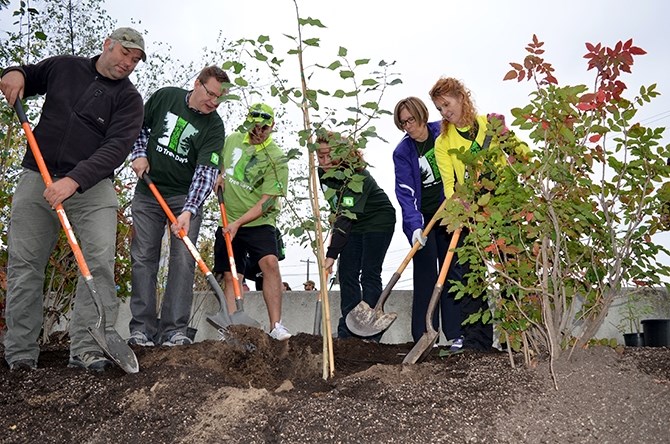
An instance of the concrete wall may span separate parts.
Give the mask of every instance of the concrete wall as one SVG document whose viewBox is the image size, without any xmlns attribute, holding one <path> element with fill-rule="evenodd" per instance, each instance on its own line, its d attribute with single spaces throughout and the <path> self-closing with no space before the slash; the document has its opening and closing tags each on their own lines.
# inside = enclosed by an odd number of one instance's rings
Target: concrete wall
<svg viewBox="0 0 670 444">
<path fill-rule="evenodd" d="M 284 293 L 282 311 L 282 323 L 294 334 L 301 332 L 313 334 L 317 292 L 293 291 Z M 386 301 L 384 312 L 398 312 L 398 317 L 381 338 L 383 343 L 403 343 L 412 341 L 410 332 L 411 318 L 410 310 L 412 291 L 394 291 Z M 195 292 L 194 301 L 190 326 L 197 329 L 196 341 L 219 338 L 218 332 L 206 319 L 206 314 L 218 312 L 219 306 L 216 298 L 212 292 Z M 265 304 L 261 292 L 252 291 L 245 293 L 244 306 L 245 313 L 260 322 L 265 331 L 269 331 L 269 321 Z M 338 322 L 341 315 L 340 306 L 339 291 L 331 291 L 329 294 L 331 326 L 334 335 L 336 336 Z M 127 302 L 121 305 L 116 325 L 117 330 L 121 336 L 125 338 L 129 336 L 128 326 L 130 318 L 129 306 Z"/>
<path fill-rule="evenodd" d="M 293 334 L 301 332 L 313 333 L 317 292 L 294 291 L 285 293 L 283 300 L 283 323 Z M 398 313 L 398 317 L 382 337 L 382 342 L 391 344 L 411 342 L 411 306 L 412 292 L 400 290 L 392 292 L 385 305 L 384 311 Z M 219 338 L 217 330 L 206 321 L 206 313 L 218 312 L 219 308 L 217 300 L 212 292 L 197 292 L 194 296 L 193 312 L 190 325 L 197 329 L 196 341 Z M 615 338 L 623 344 L 623 336 L 617 327 L 621 320 L 621 312 L 624 301 L 622 297 L 613 304 L 608 315 L 595 337 L 600 338 Z M 261 292 L 252 291 L 245 294 L 244 308 L 247 314 L 260 322 L 265 330 L 269 332 L 269 321 Z M 670 300 L 667 292 L 658 289 L 659 293 L 652 296 L 648 312 L 641 319 L 670 318 Z M 130 318 L 129 307 L 127 302 L 120 307 L 116 328 L 123 338 L 129 336 L 128 325 Z M 331 291 L 329 294 L 331 311 L 331 324 L 334 336 L 336 334 L 338 321 L 340 317 L 339 301 L 339 291 Z M 443 345 L 446 341 L 442 334 L 438 342 Z"/>
</svg>

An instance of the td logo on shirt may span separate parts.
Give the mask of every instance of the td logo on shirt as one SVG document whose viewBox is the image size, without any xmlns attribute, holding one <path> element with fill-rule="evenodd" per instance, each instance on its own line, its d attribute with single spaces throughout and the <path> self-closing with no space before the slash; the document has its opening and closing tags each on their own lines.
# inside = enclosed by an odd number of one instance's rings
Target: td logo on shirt
<svg viewBox="0 0 670 444">
<path fill-rule="evenodd" d="M 353 207 L 354 205 L 354 198 L 350 196 L 346 196 L 348 197 L 343 197 L 342 202 L 342 206 L 345 207 Z"/>
</svg>

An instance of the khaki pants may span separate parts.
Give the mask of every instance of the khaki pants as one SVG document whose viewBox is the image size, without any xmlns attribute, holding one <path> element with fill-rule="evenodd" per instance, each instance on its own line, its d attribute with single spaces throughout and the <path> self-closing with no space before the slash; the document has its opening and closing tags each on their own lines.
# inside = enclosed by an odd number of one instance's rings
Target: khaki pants
<svg viewBox="0 0 670 444">
<path fill-rule="evenodd" d="M 8 238 L 8 261 L 6 314 L 7 330 L 4 341 L 5 349 L 5 360 L 9 363 L 22 359 L 31 359 L 37 362 L 39 355 L 38 341 L 43 319 L 43 290 L 46 266 L 62 229 L 56 212 L 51 208 L 43 197 L 45 186 L 39 172 L 23 169 L 13 199 Z M 76 236 L 104 306 L 107 327 L 113 327 L 116 321 L 118 306 L 114 276 L 117 212 L 118 202 L 111 180 L 105 179 L 84 193 L 77 192 L 64 202 L 63 206 Z M 86 328 L 96 325 L 98 314 L 87 286 L 80 275 L 77 285 L 69 331 L 71 340 L 70 351 L 72 356 L 100 349 Z"/>
</svg>

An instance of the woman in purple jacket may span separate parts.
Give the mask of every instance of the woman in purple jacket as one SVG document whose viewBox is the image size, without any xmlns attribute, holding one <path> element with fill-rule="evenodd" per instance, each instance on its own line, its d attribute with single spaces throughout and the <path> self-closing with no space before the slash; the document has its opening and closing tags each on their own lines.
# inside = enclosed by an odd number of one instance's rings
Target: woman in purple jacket
<svg viewBox="0 0 670 444">
<path fill-rule="evenodd" d="M 440 133 L 440 121 L 428 123 L 428 110 L 423 101 L 416 97 L 409 97 L 398 101 L 394 111 L 394 121 L 397 128 L 406 133 L 395 149 L 393 155 L 395 170 L 395 192 L 402 211 L 403 231 L 412 245 L 418 241 L 422 245 L 413 258 L 413 278 L 412 337 L 416 343 L 426 331 L 425 318 L 427 309 L 439 272 L 440 267 L 448 250 L 451 236 L 443 227 L 436 225 L 426 238 L 422 236 L 422 231 L 438 209 L 444 198 L 443 184 L 435 157 L 434 146 L 435 140 Z M 452 350 L 459 350 L 462 345 L 462 316 L 454 293 L 448 291 L 451 280 L 461 280 L 463 274 L 456 258 L 453 258 L 439 304 L 439 317 L 436 309 L 433 320 L 433 326 L 439 331 L 439 320 L 441 316 L 442 329 L 447 339 L 452 341 Z"/>
</svg>

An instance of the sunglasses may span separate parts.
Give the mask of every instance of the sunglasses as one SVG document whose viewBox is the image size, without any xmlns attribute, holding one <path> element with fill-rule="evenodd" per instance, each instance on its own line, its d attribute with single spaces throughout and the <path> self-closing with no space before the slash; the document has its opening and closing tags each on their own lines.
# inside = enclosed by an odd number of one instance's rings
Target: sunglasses
<svg viewBox="0 0 670 444">
<path fill-rule="evenodd" d="M 252 111 L 248 114 L 253 118 L 257 118 L 259 117 L 264 119 L 265 120 L 270 120 L 273 118 L 272 117 L 269 113 L 256 111 Z"/>
</svg>

